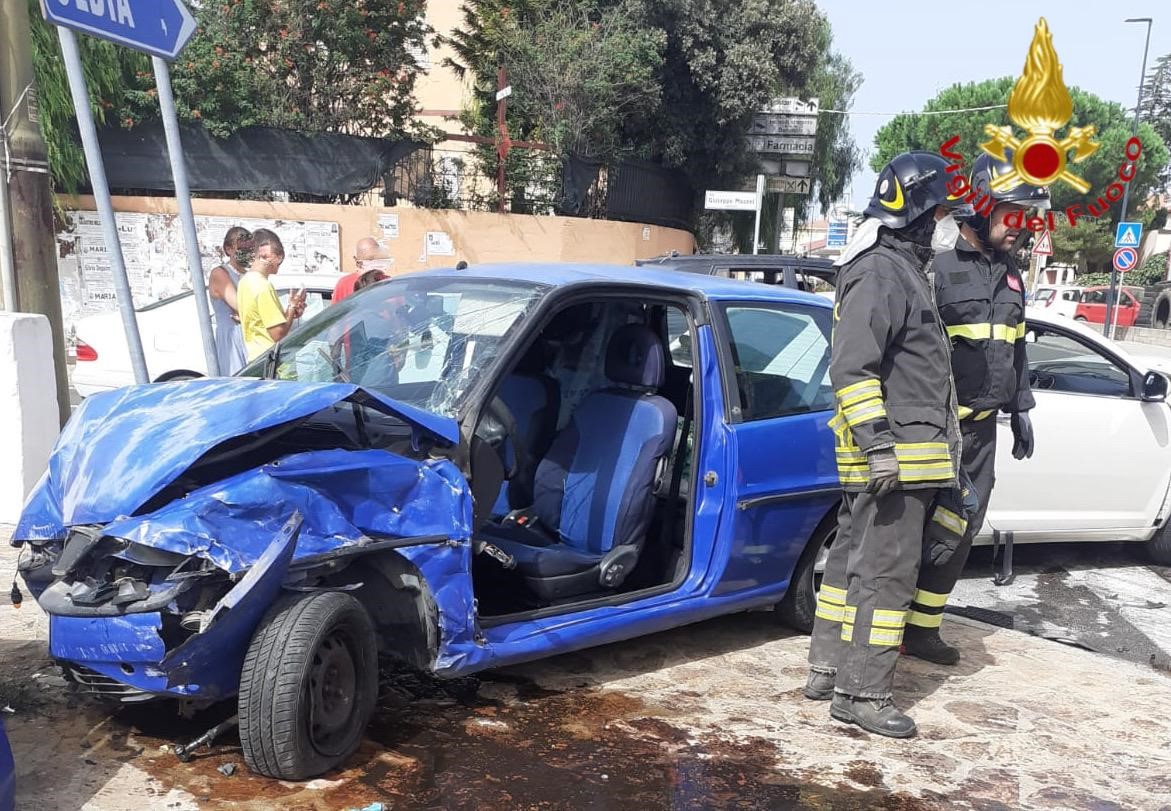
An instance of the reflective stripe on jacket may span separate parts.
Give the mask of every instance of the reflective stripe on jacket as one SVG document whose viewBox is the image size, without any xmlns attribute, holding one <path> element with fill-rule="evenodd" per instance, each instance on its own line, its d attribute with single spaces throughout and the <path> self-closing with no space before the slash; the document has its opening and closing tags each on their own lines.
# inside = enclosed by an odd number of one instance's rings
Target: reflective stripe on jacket
<svg viewBox="0 0 1171 811">
<path fill-rule="evenodd" d="M 1035 405 L 1029 383 L 1026 351 L 1023 283 L 1010 257 L 997 251 L 988 259 L 961 238 L 955 250 L 937 255 L 933 265 L 937 307 L 952 345 L 952 367 L 961 419 L 985 419 L 1001 409 L 1012 412 L 1028 410 Z"/>
<path fill-rule="evenodd" d="M 836 437 L 836 459 L 842 486 L 851 490 L 862 490 L 869 478 L 866 453 L 891 447 L 899 458 L 900 485 L 905 488 L 942 487 L 954 484 L 960 456 L 960 441 L 952 383 L 948 345 L 935 311 L 930 284 L 914 246 L 884 230 L 875 246 L 845 265 L 839 273 L 835 301 L 830 376 L 836 399 L 836 414 L 830 422 Z"/>
</svg>

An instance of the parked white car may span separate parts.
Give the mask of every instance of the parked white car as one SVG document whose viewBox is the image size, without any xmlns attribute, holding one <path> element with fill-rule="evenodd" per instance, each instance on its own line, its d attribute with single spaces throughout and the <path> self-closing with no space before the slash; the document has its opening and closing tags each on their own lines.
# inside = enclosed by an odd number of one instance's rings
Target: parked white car
<svg viewBox="0 0 1171 811">
<path fill-rule="evenodd" d="M 1072 318 L 1074 315 L 1084 289 L 1083 287 L 1071 285 L 1055 285 L 1043 284 L 1038 286 L 1032 295 L 1030 303 L 1037 308 L 1043 308 L 1050 313 Z"/>
<path fill-rule="evenodd" d="M 188 291 L 135 310 L 150 381 L 161 381 L 194 374 L 207 375 L 207 366 L 192 292 Z M 77 324 L 76 364 L 71 379 L 73 386 L 82 397 L 135 383 L 120 313 L 115 310 L 81 318 Z M 307 292 L 305 313 L 302 318 L 307 320 L 326 307 L 340 274 L 291 274 L 279 273 L 271 278 L 284 304 L 289 292 L 304 286 Z"/>
<path fill-rule="evenodd" d="M 1155 561 L 1171 565 L 1171 530 L 1166 529 L 1171 503 L 1171 408 L 1166 401 L 1169 383 L 1165 371 L 1129 356 L 1125 350 L 1093 329 L 1039 308 L 1028 308 L 1026 342 L 1036 407 L 1031 413 L 1036 441 L 1035 453 L 1029 460 L 1012 459 L 1013 440 L 1007 415 L 999 415 L 996 484 L 985 521 L 976 543 L 991 543 L 993 531 L 1013 531 L 1015 542 L 1098 541 L 1146 541 Z"/>
</svg>

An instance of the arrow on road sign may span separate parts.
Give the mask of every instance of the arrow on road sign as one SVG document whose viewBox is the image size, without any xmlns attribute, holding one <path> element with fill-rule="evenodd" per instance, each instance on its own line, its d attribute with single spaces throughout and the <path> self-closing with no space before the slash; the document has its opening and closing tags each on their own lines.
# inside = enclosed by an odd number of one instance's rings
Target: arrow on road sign
<svg viewBox="0 0 1171 811">
<path fill-rule="evenodd" d="M 1134 268 L 1138 261 L 1138 254 L 1136 248 L 1124 247 L 1115 251 L 1113 258 L 1113 265 L 1115 269 L 1122 273 Z"/>
<path fill-rule="evenodd" d="M 1053 252 L 1051 235 L 1049 231 L 1045 229 L 1035 244 L 1031 252 L 1035 256 L 1051 256 Z"/>
<path fill-rule="evenodd" d="M 181 0 L 75 0 L 63 3 L 59 0 L 41 0 L 42 12 L 48 22 L 72 29 L 169 60 L 175 59 L 196 31 L 195 19 Z"/>
<path fill-rule="evenodd" d="M 1116 234 L 1115 247 L 1138 247 L 1141 235 L 1142 227 L 1141 223 L 1135 222 L 1121 222 L 1117 224 Z"/>
<path fill-rule="evenodd" d="M 810 178 L 784 176 L 768 177 L 767 186 L 767 190 L 771 192 L 776 192 L 792 194 L 808 194 L 811 188 Z"/>
</svg>

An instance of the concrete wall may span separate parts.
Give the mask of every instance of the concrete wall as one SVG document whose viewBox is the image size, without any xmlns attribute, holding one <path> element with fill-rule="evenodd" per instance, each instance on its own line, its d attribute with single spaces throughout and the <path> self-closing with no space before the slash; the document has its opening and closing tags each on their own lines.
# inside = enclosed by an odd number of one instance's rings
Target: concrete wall
<svg viewBox="0 0 1171 811">
<path fill-rule="evenodd" d="M 1142 327 L 1120 327 L 1115 327 L 1115 339 L 1121 341 L 1171 347 L 1171 330 Z M 1100 329 L 1101 325 L 1091 325 L 1091 329 L 1095 327 Z"/>
<path fill-rule="evenodd" d="M 51 332 L 48 320 L 42 315 L 0 313 L 0 422 L 4 427 L 0 437 L 0 523 L 17 523 L 26 497 L 47 468 L 49 456 L 58 433 L 58 415 Z"/>
<path fill-rule="evenodd" d="M 694 253 L 695 241 L 690 232 L 656 226 L 589 219 L 465 211 L 263 202 L 201 198 L 192 200 L 196 215 L 338 222 L 340 231 L 343 271 L 349 271 L 356 243 L 365 236 L 385 237 L 384 243 L 395 258 L 395 273 L 455 265 L 460 260 L 476 263 L 516 261 L 534 262 L 581 261 L 627 264 L 675 250 L 682 254 Z M 178 213 L 174 199 L 167 197 L 114 197 L 114 208 L 120 212 L 155 213 Z M 446 233 L 454 247 L 454 256 L 444 256 L 426 252 L 427 233 Z M 94 210 L 92 197 L 63 198 L 64 207 Z M 384 229 L 379 218 L 398 217 L 397 238 Z"/>
</svg>

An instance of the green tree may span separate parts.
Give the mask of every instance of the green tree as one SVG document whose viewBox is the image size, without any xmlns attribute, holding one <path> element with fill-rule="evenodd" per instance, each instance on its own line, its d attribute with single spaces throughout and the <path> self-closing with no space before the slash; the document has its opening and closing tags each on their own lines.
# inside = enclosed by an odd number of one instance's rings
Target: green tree
<svg viewBox="0 0 1171 811">
<path fill-rule="evenodd" d="M 209 0 L 196 9 L 199 30 L 170 71 L 180 118 L 200 120 L 216 136 L 225 137 L 242 126 L 265 125 L 304 131 L 332 131 L 375 136 L 422 135 L 413 125 L 415 80 L 430 31 L 423 19 L 425 0 Z M 158 116 L 157 90 L 148 57 L 87 36 L 78 36 L 93 111 L 98 124 L 116 122 L 128 128 Z M 56 186 L 71 192 L 85 179 L 85 167 L 76 132 L 75 115 L 55 30 L 42 21 L 38 0 L 29 0 L 33 21 L 34 61 L 44 133 Z"/>
<path fill-rule="evenodd" d="M 1144 83 L 1144 95 L 1142 107 L 1142 119 L 1150 124 L 1167 145 L 1171 145 L 1171 53 L 1159 58 L 1149 73 Z M 1163 167 L 1161 178 L 1164 189 L 1171 188 L 1171 162 Z"/>
<path fill-rule="evenodd" d="M 840 199 L 851 177 L 862 165 L 861 153 L 849 131 L 848 116 L 829 113 L 820 116 L 815 150 L 812 161 L 818 201 L 823 211 L 827 210 Z M 847 110 L 852 106 L 854 97 L 863 80 L 846 57 L 827 48 L 809 87 L 808 95 L 819 99 L 821 107 L 828 110 Z M 803 210 L 798 212 L 798 220 L 805 219 Z"/>
<path fill-rule="evenodd" d="M 667 33 L 667 49 L 662 77 L 664 113 L 647 128 L 630 133 L 629 138 L 646 145 L 652 158 L 686 171 L 695 189 L 722 188 L 757 172 L 756 156 L 747 148 L 746 139 L 752 116 L 782 90 L 806 97 L 827 45 L 828 24 L 822 12 L 809 0 L 643 0 L 648 24 Z"/>
<path fill-rule="evenodd" d="M 662 31 L 644 28 L 633 7 L 625 3 L 605 8 L 592 2 L 577 0 L 548 0 L 527 4 L 528 14 L 511 13 L 511 7 L 482 2 L 469 23 L 470 30 L 456 32 L 452 40 L 458 59 L 476 67 L 481 93 L 480 131 L 494 127 L 496 75 L 493 65 L 505 67 L 513 93 L 509 100 L 510 126 L 514 123 L 527 137 L 549 143 L 558 155 L 581 153 L 607 158 L 631 153 L 631 144 L 623 138 L 623 130 L 631 120 L 652 121 L 661 106 L 658 78 L 666 41 Z"/>
<path fill-rule="evenodd" d="M 1008 120 L 1004 108 L 974 111 L 970 108 L 1005 105 L 1015 80 L 1006 77 L 973 84 L 955 85 L 944 90 L 925 105 L 924 112 L 960 109 L 964 112 L 923 115 L 911 113 L 897 116 L 877 132 L 871 166 L 876 172 L 895 155 L 912 148 L 936 151 L 953 136 L 960 136 L 954 149 L 964 156 L 969 166 L 980 153 L 979 144 L 987 140 L 983 133 L 984 124 L 1004 125 Z M 1095 200 L 1115 180 L 1133 127 L 1133 119 L 1122 106 L 1072 86 L 1073 123 L 1095 125 L 1100 148 L 1088 160 L 1070 167 L 1090 183 L 1094 194 L 1088 198 L 1066 184 L 1057 182 L 1050 187 L 1055 211 L 1072 204 Z M 1113 237 L 1113 224 L 1121 208 L 1115 204 L 1109 221 L 1100 225 L 1083 218 L 1076 228 L 1057 228 L 1054 233 L 1054 258 L 1059 261 L 1076 262 L 1093 270 L 1110 261 L 1114 241 L 1100 237 L 1099 231 Z M 1138 132 L 1144 148 L 1130 191 L 1131 215 L 1149 223 L 1156 212 L 1143 206 L 1152 191 L 1160 187 L 1159 175 L 1167 163 L 1169 153 L 1164 141 L 1150 124 L 1143 123 Z"/>
<path fill-rule="evenodd" d="M 55 28 L 44 22 L 38 0 L 29 0 L 33 58 L 41 130 L 46 143 L 50 168 L 55 188 L 72 193 L 86 180 L 86 167 L 76 128 L 76 115 Z M 121 108 L 123 96 L 137 71 L 149 70 L 149 59 L 139 54 L 90 37 L 78 35 L 77 39 L 93 114 L 99 125 L 106 122 L 108 116 L 116 116 Z"/>
<path fill-rule="evenodd" d="M 827 62 L 828 22 L 809 0 L 497 0 L 465 0 L 462 25 L 451 39 L 457 68 L 472 72 L 477 89 L 467 119 L 484 135 L 493 133 L 497 68 L 509 55 L 526 54 L 528 63 L 567 64 L 567 77 L 536 76 L 509 69 L 515 91 L 507 123 L 513 138 L 545 137 L 564 131 L 574 150 L 601 155 L 633 155 L 684 170 L 696 190 L 738 183 L 757 170 L 756 156 L 748 148 L 746 137 L 753 114 L 783 90 L 808 97 L 815 77 L 820 74 L 826 84 L 847 78 L 847 96 L 858 81 L 843 60 Z M 578 54 L 599 67 L 591 81 L 575 75 L 566 57 Z M 833 135 L 827 141 L 827 160 L 842 156 L 842 143 Z M 613 115 L 614 101 L 631 93 L 634 101 Z M 843 187 L 845 180 L 829 172 L 826 188 Z M 578 104 L 558 106 L 569 88 Z M 506 44 L 526 37 L 533 42 L 515 50 Z M 518 97 L 523 94 L 542 101 L 525 107 Z M 595 31 L 582 33 L 580 21 L 589 19 Z M 588 46 L 602 50 L 586 57 Z"/>
<path fill-rule="evenodd" d="M 308 132 L 338 132 L 378 136 L 397 136 L 409 131 L 414 113 L 414 84 L 430 30 L 424 20 L 425 0 L 207 0 L 197 11 L 199 30 L 170 71 L 180 116 L 201 121 L 207 129 L 221 138 L 246 125 L 264 125 Z M 126 123 L 133 124 L 158 115 L 152 76 L 139 75 L 140 86 L 128 96 Z"/>
</svg>

